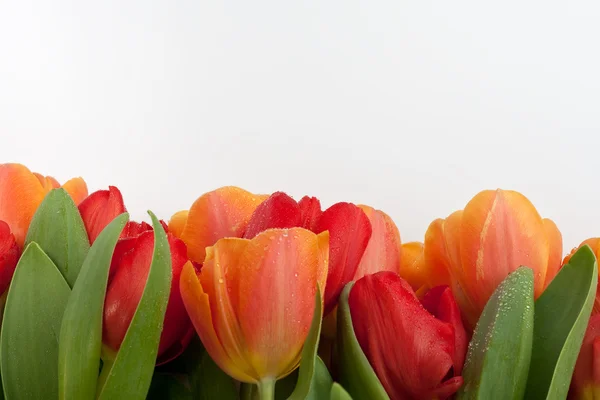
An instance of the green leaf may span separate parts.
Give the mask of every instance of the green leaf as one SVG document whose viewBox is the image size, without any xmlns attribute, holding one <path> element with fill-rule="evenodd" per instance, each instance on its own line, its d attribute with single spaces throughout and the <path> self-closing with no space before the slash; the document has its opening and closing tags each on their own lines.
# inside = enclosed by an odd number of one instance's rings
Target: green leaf
<svg viewBox="0 0 600 400">
<path fill-rule="evenodd" d="M 48 193 L 34 215 L 28 230 L 25 245 L 35 241 L 45 252 L 55 264 L 66 280 L 70 287 L 73 287 L 90 247 L 86 230 L 80 214 L 70 195 L 63 189 L 55 189 Z"/>
<path fill-rule="evenodd" d="M 339 383 L 335 382 L 331 388 L 330 399 L 333 400 L 352 400 L 352 398 Z"/>
<path fill-rule="evenodd" d="M 54 264 L 36 243 L 29 243 L 16 268 L 9 290 L 0 337 L 0 363 L 4 392 L 7 399 L 52 399 L 58 397 L 58 339 L 63 313 L 70 294 L 70 288 Z"/>
<path fill-rule="evenodd" d="M 326 397 L 330 392 L 333 382 L 330 374 L 325 364 L 320 357 L 317 356 L 315 362 L 315 366 L 309 392 L 306 398 L 308 400 L 318 400 Z"/>
<path fill-rule="evenodd" d="M 535 303 L 534 332 L 531 363 L 525 398 L 529 400 L 544 399 L 564 399 L 567 395 L 572 375 L 590 316 L 596 291 L 598 276 L 597 262 L 593 252 L 586 244 L 573 255 L 568 264 L 564 266 Z"/>
<path fill-rule="evenodd" d="M 59 398 L 66 400 L 86 400 L 95 399 L 102 341 L 102 325 L 104 301 L 107 285 L 108 274 L 114 249 L 118 239 L 128 219 L 128 214 L 124 213 L 112 221 L 99 235 L 92 246 L 84 262 L 66 307 L 60 331 L 59 346 Z"/>
<path fill-rule="evenodd" d="M 298 380 L 295 388 L 289 398 L 291 400 L 301 400 L 308 399 L 309 394 L 314 377 L 319 379 L 314 382 L 317 386 L 314 390 L 322 390 L 322 377 L 315 377 L 317 353 L 321 328 L 323 312 L 320 288 L 317 286 L 315 297 L 313 316 L 310 329 L 302 349 L 301 360 L 299 371 Z M 328 393 L 330 389 L 329 385 L 324 393 Z"/>
<path fill-rule="evenodd" d="M 169 244 L 166 233 L 153 213 L 149 212 L 152 219 L 154 231 L 154 249 L 152 261 L 145 288 L 129 327 L 112 366 L 106 373 L 103 369 L 102 375 L 106 377 L 104 384 L 99 391 L 99 400 L 107 400 L 121 398 L 130 400 L 145 399 L 150 386 L 156 361 L 159 343 L 170 292 L 172 275 L 171 256 Z"/>
<path fill-rule="evenodd" d="M 317 355 L 314 365 L 314 371 L 310 385 L 309 391 L 305 398 L 307 400 L 316 400 L 326 398 L 329 394 L 333 382 L 331 376 L 327 367 L 321 358 Z M 293 372 L 284 378 L 277 381 L 275 389 L 275 400 L 284 400 L 289 399 L 294 390 L 299 378 L 299 370 L 297 369 Z"/>
<path fill-rule="evenodd" d="M 353 398 L 377 400 L 382 399 L 390 399 L 363 352 L 357 340 L 353 329 L 352 320 L 348 303 L 348 297 L 355 282 L 351 282 L 346 285 L 341 294 L 338 301 L 337 339 L 339 360 L 338 365 L 341 384 Z"/>
<path fill-rule="evenodd" d="M 496 289 L 488 301 L 478 322 L 468 350 L 467 358 L 462 375 L 465 381 L 457 396 L 457 400 L 488 399 L 522 399 L 525 392 L 530 363 L 533 333 L 534 305 L 534 296 L 533 292 L 534 278 L 533 271 L 526 267 L 521 267 L 506 278 Z"/>
</svg>

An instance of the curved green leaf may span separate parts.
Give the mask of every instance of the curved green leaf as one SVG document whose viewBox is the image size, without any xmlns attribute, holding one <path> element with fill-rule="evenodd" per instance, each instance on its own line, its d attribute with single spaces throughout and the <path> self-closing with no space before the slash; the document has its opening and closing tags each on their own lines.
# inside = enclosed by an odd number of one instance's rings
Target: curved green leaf
<svg viewBox="0 0 600 400">
<path fill-rule="evenodd" d="M 291 400 L 303 400 L 308 398 L 315 373 L 315 366 L 320 335 L 323 310 L 320 289 L 317 285 L 315 297 L 313 316 L 310 329 L 302 349 L 301 360 L 299 371 L 298 380 L 295 388 L 289 398 Z M 315 390 L 321 389 L 321 380 L 315 381 L 318 386 Z M 329 392 L 329 387 L 327 387 L 327 393 Z"/>
<path fill-rule="evenodd" d="M 70 288 L 54 264 L 36 243 L 29 243 L 17 266 L 9 289 L 0 338 L 0 364 L 4 391 L 7 399 L 51 399 L 58 397 L 58 338 L 62 318 L 70 293 Z"/>
<path fill-rule="evenodd" d="M 86 400 L 95 398 L 102 342 L 102 323 L 104 302 L 107 285 L 108 274 L 114 249 L 118 239 L 128 219 L 128 214 L 124 213 L 112 221 L 100 234 L 92 246 L 83 264 L 65 310 L 60 332 L 59 347 L 59 398 L 66 400 Z"/>
<path fill-rule="evenodd" d="M 457 400 L 485 400 L 495 398 L 521 400 L 525 392 L 530 363 L 533 332 L 534 306 L 534 296 L 533 292 L 534 278 L 533 271 L 526 267 L 521 267 L 506 278 L 496 289 L 488 301 L 478 322 L 468 350 L 467 358 L 462 375 L 465 382 L 457 396 Z"/>
<path fill-rule="evenodd" d="M 327 367 L 320 357 L 317 356 L 315 362 L 315 366 L 309 392 L 306 398 L 308 400 L 317 400 L 327 398 L 327 395 L 330 393 L 333 382 L 331 376 Z"/>
<path fill-rule="evenodd" d="M 331 400 L 352 400 L 352 398 L 339 383 L 335 382 L 331 388 L 330 397 Z"/>
<path fill-rule="evenodd" d="M 150 386 L 157 357 L 158 347 L 162 331 L 164 318 L 169 298 L 172 278 L 171 253 L 166 233 L 154 213 L 150 212 L 154 230 L 154 249 L 152 261 L 144 291 L 123 341 L 112 365 L 108 371 L 102 373 L 106 378 L 98 396 L 99 400 L 108 400 L 120 398 L 131 400 L 140 399 L 145 399 Z"/>
<path fill-rule="evenodd" d="M 579 249 L 572 257 L 569 263 L 562 268 L 554 279 L 535 303 L 534 332 L 531 363 L 525 398 L 529 400 L 544 399 L 564 399 L 567 395 L 572 375 L 592 309 L 598 278 L 598 273 L 596 257 L 590 247 L 586 245 Z"/>
<path fill-rule="evenodd" d="M 343 386 L 353 398 L 378 400 L 383 399 L 388 400 L 388 396 L 363 352 L 357 340 L 353 329 L 352 320 L 348 303 L 349 294 L 355 282 L 351 282 L 346 285 L 341 294 L 338 301 L 338 310 L 337 339 L 339 359 L 338 364 L 339 368 L 340 382 Z"/>
<path fill-rule="evenodd" d="M 63 189 L 55 189 L 48 193 L 34 215 L 29 227 L 25 243 L 36 242 L 52 260 L 65 278 L 70 287 L 73 286 L 90 247 L 86 230 L 80 214 L 70 195 Z"/>
</svg>

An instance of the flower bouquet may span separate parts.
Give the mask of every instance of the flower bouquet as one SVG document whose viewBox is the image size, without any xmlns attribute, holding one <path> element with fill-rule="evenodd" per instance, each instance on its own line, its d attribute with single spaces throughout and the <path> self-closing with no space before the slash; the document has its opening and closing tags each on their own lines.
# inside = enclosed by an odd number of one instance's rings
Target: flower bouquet
<svg viewBox="0 0 600 400">
<path fill-rule="evenodd" d="M 307 196 L 298 201 L 281 192 L 260 196 L 236 187 L 223 187 L 201 195 L 187 210 L 177 212 L 166 222 L 149 213 L 152 224 L 130 221 L 121 193 L 115 186 L 90 193 L 81 177 L 62 184 L 16 163 L 0 165 L 0 289 L 3 311 L 0 338 L 1 396 L 7 399 L 109 400 L 114 399 L 410 399 L 600 399 L 600 302 L 597 298 L 599 238 L 589 239 L 563 259 L 561 232 L 551 220 L 542 218 L 526 197 L 516 191 L 481 191 L 461 210 L 429 224 L 422 242 L 401 243 L 399 229 L 388 215 L 371 207 L 341 201 L 323 210 L 318 198 Z"/>
</svg>

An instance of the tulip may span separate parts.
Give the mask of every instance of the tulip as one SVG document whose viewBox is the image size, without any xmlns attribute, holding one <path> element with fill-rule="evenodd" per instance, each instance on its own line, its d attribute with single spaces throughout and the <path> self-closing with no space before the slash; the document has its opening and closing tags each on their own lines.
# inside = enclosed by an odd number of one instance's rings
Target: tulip
<svg viewBox="0 0 600 400">
<path fill-rule="evenodd" d="M 456 392 L 463 383 L 461 375 L 467 347 L 467 337 L 461 321 L 460 311 L 448 286 L 435 287 L 426 293 L 421 303 L 408 283 L 394 272 L 384 271 L 364 276 L 356 282 L 350 292 L 348 302 L 356 337 L 364 353 L 386 391 L 392 400 L 416 399 L 421 400 L 447 398 Z"/>
<path fill-rule="evenodd" d="M 438 219 L 430 225 L 426 234 L 424 248 L 424 259 L 430 274 L 430 286 L 445 284 L 451 285 L 453 291 L 469 324 L 473 327 L 492 293 L 508 274 L 523 265 L 534 270 L 534 293 L 537 298 L 554 277 L 560 267 L 562 255 L 562 236 L 552 220 L 542 219 L 531 202 L 519 192 L 499 190 L 479 192 L 467 205 L 464 210 L 455 212 L 445 220 Z"/>
<path fill-rule="evenodd" d="M 572 379 L 569 398 L 579 400 L 600 400 L 600 314 L 594 314 L 590 319 L 575 367 Z"/>
<path fill-rule="evenodd" d="M 0 220 L 6 222 L 15 238 L 17 245 L 22 249 L 29 226 L 34 214 L 48 192 L 53 189 L 61 186 L 53 177 L 45 177 L 37 173 L 33 173 L 26 167 L 20 164 L 0 164 Z M 70 194 L 75 204 L 79 204 L 87 195 L 87 187 L 82 178 L 73 178 L 65 183 L 62 187 Z"/>
<path fill-rule="evenodd" d="M 337 203 L 322 212 L 319 200 L 313 197 L 305 197 L 298 202 L 283 192 L 276 192 L 256 206 L 251 215 L 243 224 L 235 227 L 229 226 L 231 213 L 220 211 L 233 208 L 235 204 L 244 204 L 248 202 L 249 194 L 237 188 L 229 197 L 219 194 L 218 199 L 227 199 L 225 204 L 218 202 L 207 210 L 208 215 L 205 219 L 214 221 L 215 229 L 207 223 L 195 236 L 185 235 L 190 229 L 192 211 L 191 209 L 181 236 L 188 246 L 188 255 L 190 248 L 196 248 L 198 243 L 207 244 L 228 232 L 227 236 L 251 239 L 267 229 L 301 227 L 319 233 L 329 230 L 330 244 L 330 262 L 326 288 L 324 295 L 325 314 L 329 313 L 335 306 L 342 289 L 354 276 L 371 236 L 371 226 L 367 215 L 358 207 L 349 203 Z M 169 229 L 179 231 L 185 216 L 185 211 L 174 215 L 169 224 Z M 373 247 L 373 258 L 378 257 L 386 248 Z M 190 259 L 201 263 L 203 261 L 190 255 Z M 209 235 L 214 230 L 217 234 Z"/>
<path fill-rule="evenodd" d="M 21 252 L 13 234 L 11 233 L 9 225 L 3 221 L 0 221 L 0 295 L 4 294 L 8 289 L 17 264 L 20 257 Z"/>
<path fill-rule="evenodd" d="M 115 247 L 110 267 L 103 319 L 103 341 L 112 352 L 117 352 L 124 338 L 143 293 L 152 260 L 154 245 L 154 233 L 152 227 L 145 222 L 130 221 L 125 226 Z M 161 221 L 166 232 L 171 252 L 172 274 L 171 289 L 158 350 L 158 365 L 167 362 L 178 356 L 185 348 L 189 342 L 193 333 L 193 328 L 185 310 L 181 297 L 179 284 L 182 267 L 188 261 L 186 245 L 182 241 L 169 232 L 167 226 Z M 95 241 L 102 230 L 116 217 L 126 211 L 122 195 L 118 188 L 110 186 L 108 190 L 100 190 L 93 193 L 78 206 L 91 243 Z"/>
<path fill-rule="evenodd" d="M 133 317 L 144 290 L 152 260 L 154 245 L 154 232 L 148 224 L 134 224 L 126 228 L 133 232 L 146 229 L 136 236 L 121 238 L 116 246 L 112 261 L 104 308 L 103 341 L 114 352 L 118 351 Z M 182 300 L 180 292 L 180 277 L 184 264 L 188 261 L 186 245 L 180 240 L 168 232 L 167 236 L 171 253 L 172 275 L 171 289 L 158 350 L 158 365 L 176 358 L 182 352 L 190 341 L 193 329 Z"/>
<path fill-rule="evenodd" d="M 189 263 L 185 264 L 181 277 L 181 292 L 185 306 L 207 352 L 223 371 L 239 381 L 258 384 L 262 397 L 269 397 L 275 380 L 285 377 L 298 367 L 303 346 L 309 331 L 314 311 L 314 303 L 317 287 L 326 288 L 329 234 L 325 232 L 317 235 L 303 228 L 285 229 L 270 229 L 262 232 L 251 239 L 239 238 L 223 238 L 206 250 L 206 258 L 199 272 Z"/>
<path fill-rule="evenodd" d="M 368 218 L 372 229 L 372 233 L 358 267 L 357 268 L 353 280 L 357 280 L 368 274 L 371 274 L 382 271 L 389 271 L 398 273 L 400 269 L 401 249 L 401 241 L 398 229 L 393 221 L 388 215 L 383 212 L 364 205 L 359 205 Z"/>
<path fill-rule="evenodd" d="M 563 265 L 567 264 L 572 256 L 582 247 L 588 244 L 593 251 L 597 259 L 600 259 L 600 238 L 591 238 L 582 242 L 579 247 L 573 249 L 569 255 L 567 255 L 563 261 Z M 593 308 L 592 314 L 600 313 L 600 281 L 599 281 L 595 298 Z M 600 269 L 599 271 L 599 277 L 600 275 Z"/>
</svg>

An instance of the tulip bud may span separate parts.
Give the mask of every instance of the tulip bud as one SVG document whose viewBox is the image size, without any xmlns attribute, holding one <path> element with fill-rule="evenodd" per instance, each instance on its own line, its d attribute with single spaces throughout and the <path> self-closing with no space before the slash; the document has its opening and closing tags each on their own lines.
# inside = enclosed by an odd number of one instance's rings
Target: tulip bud
<svg viewBox="0 0 600 400">
<path fill-rule="evenodd" d="M 383 271 L 360 278 L 351 289 L 348 302 L 356 337 L 363 351 L 388 394 L 392 400 L 409 399 L 444 399 L 454 394 L 462 384 L 461 372 L 467 347 L 467 338 L 460 317 L 458 307 L 448 287 L 437 287 L 428 292 L 421 305 L 409 284 L 395 273 Z"/>
</svg>

